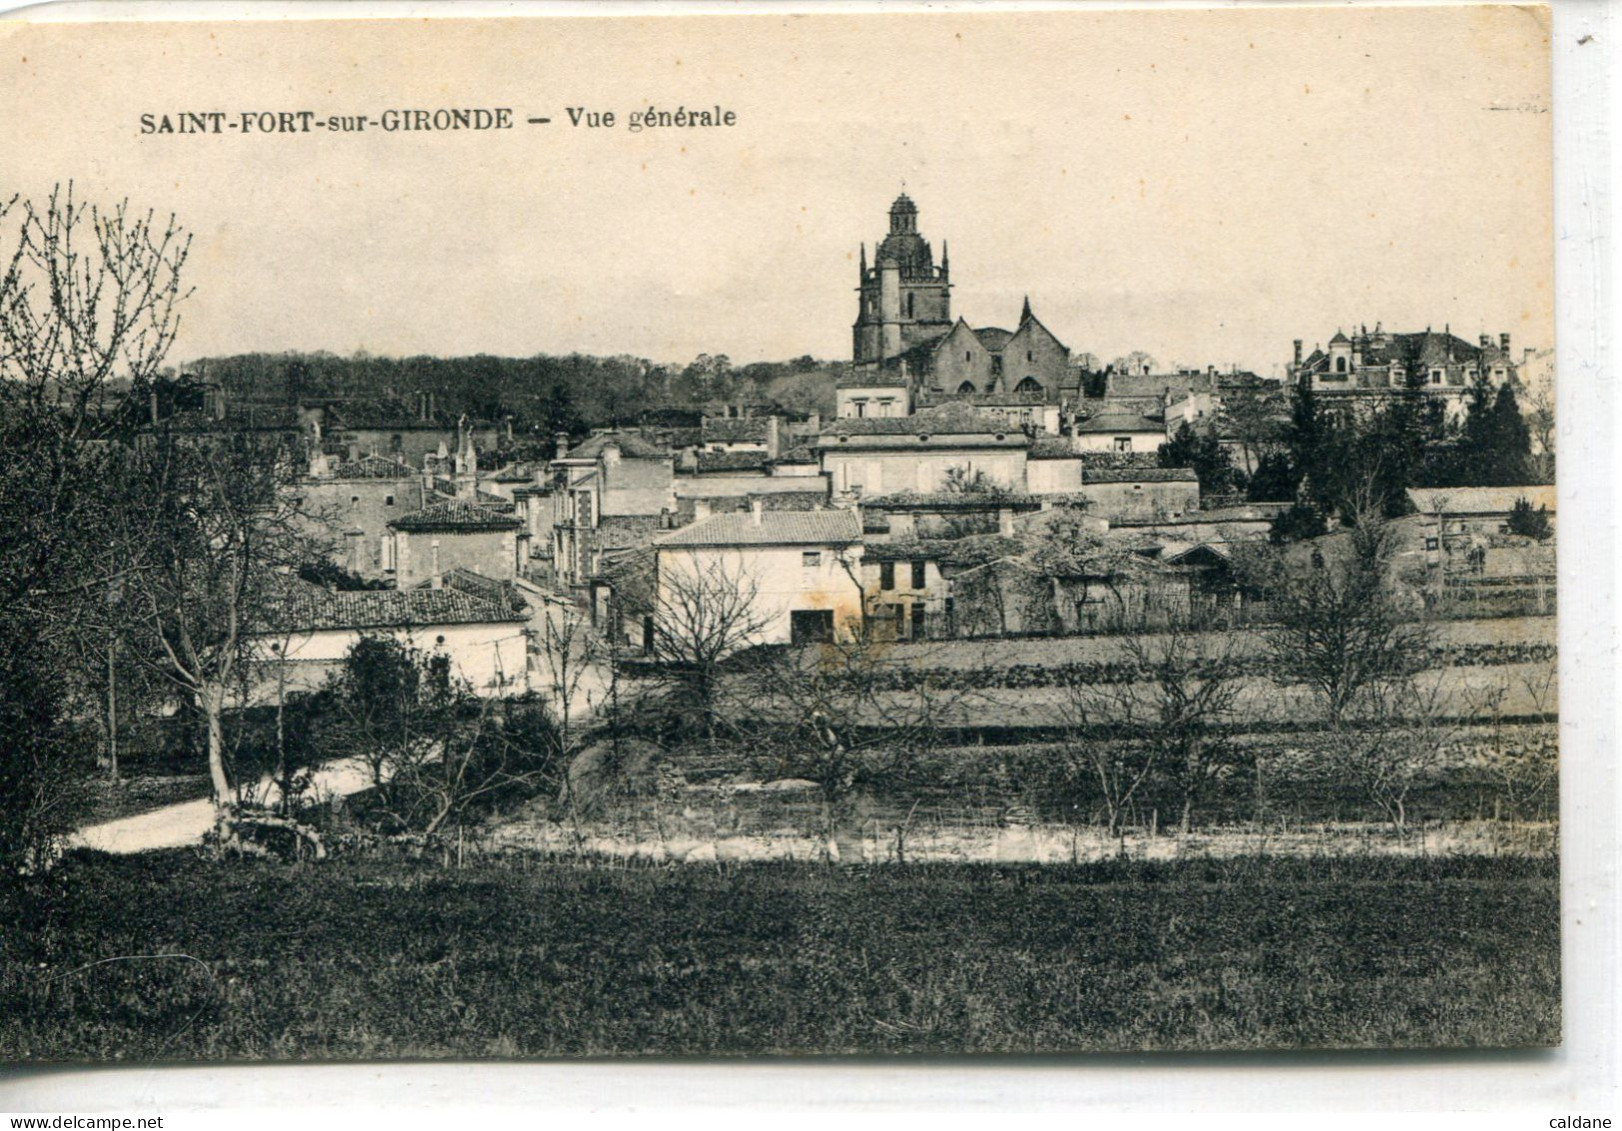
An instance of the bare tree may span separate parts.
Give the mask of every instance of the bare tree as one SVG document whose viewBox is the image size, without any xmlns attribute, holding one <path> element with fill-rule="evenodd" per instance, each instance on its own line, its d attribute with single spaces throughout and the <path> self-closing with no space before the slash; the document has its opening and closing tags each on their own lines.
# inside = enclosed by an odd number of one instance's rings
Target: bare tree
<svg viewBox="0 0 1622 1131">
<path fill-rule="evenodd" d="M 1360 697 L 1358 717 L 1334 720 L 1326 732 L 1329 756 L 1337 780 L 1361 792 L 1378 809 L 1399 836 L 1406 837 L 1409 825 L 1408 800 L 1414 789 L 1433 777 L 1441 767 L 1444 751 L 1457 729 L 1447 719 L 1439 680 L 1428 685 L 1407 677 L 1383 681 L 1367 688 Z"/>
<path fill-rule="evenodd" d="M 805 778 L 820 787 L 826 830 L 830 836 L 843 818 L 843 805 L 855 787 L 864 782 L 878 786 L 905 785 L 919 753 L 938 743 L 943 733 L 971 722 L 977 693 L 930 677 L 931 645 L 890 643 L 869 629 L 805 648 L 759 651 L 727 687 L 728 699 L 737 701 L 735 732 L 748 747 L 770 754 L 782 776 Z"/>
<path fill-rule="evenodd" d="M 1054 719 L 1072 769 L 1093 780 L 1103 801 L 1111 835 L 1118 835 L 1124 813 L 1152 780 L 1163 779 L 1174 788 L 1180 808 L 1180 829 L 1190 830 L 1195 810 L 1209 783 L 1231 767 L 1238 752 L 1228 730 L 1236 718 L 1242 666 L 1233 635 L 1195 632 L 1175 620 L 1161 632 L 1140 632 L 1122 638 L 1122 678 L 1097 684 L 1074 681 L 1064 685 Z"/>
<path fill-rule="evenodd" d="M 759 644 L 772 619 L 762 603 L 759 582 L 741 566 L 729 564 L 718 558 L 702 562 L 695 557 L 668 566 L 662 560 L 646 607 L 650 607 L 653 627 L 650 654 L 657 663 L 655 674 L 675 711 L 696 723 L 697 730 L 707 739 L 714 737 L 721 680 L 725 662 L 748 647 Z"/>
<path fill-rule="evenodd" d="M 1430 628 L 1398 604 L 1393 591 L 1392 560 L 1396 546 L 1396 531 L 1372 504 L 1356 508 L 1349 531 L 1318 541 L 1306 561 L 1292 561 L 1276 555 L 1268 564 L 1270 576 L 1258 580 L 1270 599 L 1278 622 L 1267 634 L 1276 677 L 1284 681 L 1308 684 L 1319 696 L 1326 718 L 1333 724 L 1342 719 L 1359 696 L 1385 680 L 1412 672 L 1428 645 Z"/>
</svg>

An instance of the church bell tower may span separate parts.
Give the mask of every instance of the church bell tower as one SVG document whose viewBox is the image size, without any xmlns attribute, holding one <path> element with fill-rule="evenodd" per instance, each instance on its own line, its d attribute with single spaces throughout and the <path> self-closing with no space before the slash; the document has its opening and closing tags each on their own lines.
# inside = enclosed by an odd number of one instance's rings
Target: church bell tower
<svg viewBox="0 0 1622 1131">
<path fill-rule="evenodd" d="M 904 192 L 890 205 L 888 234 L 876 245 L 874 266 L 869 269 L 865 245 L 861 249 L 859 268 L 859 311 L 853 327 L 853 358 L 857 367 L 879 367 L 920 343 L 937 337 L 951 329 L 949 267 L 945 243 L 939 268 L 935 265 L 930 244 L 918 233 L 918 208 Z"/>
</svg>

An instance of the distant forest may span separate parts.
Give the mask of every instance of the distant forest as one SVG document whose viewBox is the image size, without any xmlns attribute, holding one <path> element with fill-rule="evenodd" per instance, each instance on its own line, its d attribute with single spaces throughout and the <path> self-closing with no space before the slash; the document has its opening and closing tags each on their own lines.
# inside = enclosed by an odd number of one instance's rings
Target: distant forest
<svg viewBox="0 0 1622 1131">
<path fill-rule="evenodd" d="M 727 356 L 703 354 L 685 366 L 669 366 L 630 356 L 599 357 L 580 354 L 515 358 L 490 356 L 390 358 L 359 353 L 345 358 L 331 353 L 254 353 L 200 360 L 185 366 L 182 376 L 220 383 L 229 404 L 332 403 L 359 416 L 417 418 L 424 394 L 432 394 L 436 419 L 468 417 L 492 422 L 511 416 L 515 429 L 545 435 L 636 423 L 644 414 L 666 410 L 696 411 L 722 403 L 774 406 L 795 414 L 834 413 L 834 383 L 845 364 L 804 356 L 791 361 L 754 363 L 735 368 Z"/>
</svg>

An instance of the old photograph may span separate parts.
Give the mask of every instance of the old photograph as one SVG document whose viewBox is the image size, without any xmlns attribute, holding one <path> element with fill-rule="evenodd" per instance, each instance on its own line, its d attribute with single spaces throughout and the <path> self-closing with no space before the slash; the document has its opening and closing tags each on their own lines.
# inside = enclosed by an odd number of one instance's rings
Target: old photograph
<svg viewBox="0 0 1622 1131">
<path fill-rule="evenodd" d="M 1539 5 L 540 15 L 495 19 L 0 23 L 0 1053 L 8 1064 L 1554 1047 L 1562 1042 L 1550 12 Z"/>
</svg>

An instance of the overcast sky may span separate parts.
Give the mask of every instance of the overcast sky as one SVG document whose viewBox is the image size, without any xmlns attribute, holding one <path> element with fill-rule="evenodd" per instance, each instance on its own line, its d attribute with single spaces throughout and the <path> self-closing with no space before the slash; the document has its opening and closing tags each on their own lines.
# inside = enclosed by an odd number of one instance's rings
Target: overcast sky
<svg viewBox="0 0 1622 1131">
<path fill-rule="evenodd" d="M 1165 364 L 1239 364 L 1269 375 L 1288 359 L 1292 337 L 1318 342 L 1355 323 L 1515 335 L 1517 346 L 1551 344 L 1550 120 L 1546 15 L 1541 9 L 1459 7 L 711 17 L 243 24 L 13 26 L 0 29 L 0 157 L 6 183 L 34 196 L 71 177 L 84 197 L 173 211 L 195 236 L 184 325 L 173 359 L 257 350 L 460 354 L 631 353 L 674 362 L 721 351 L 736 361 L 849 355 L 858 244 L 882 237 L 889 203 L 904 184 L 937 251 L 950 241 L 955 310 L 975 324 L 1014 325 L 1023 296 L 1069 347 L 1111 356 L 1143 348 Z M 375 116 L 400 108 L 512 107 L 520 124 L 501 132 L 142 136 L 140 114 L 266 109 Z M 738 115 L 732 129 L 627 131 L 627 114 L 649 105 L 725 108 Z M 567 106 L 615 111 L 615 129 L 571 127 Z"/>
</svg>

